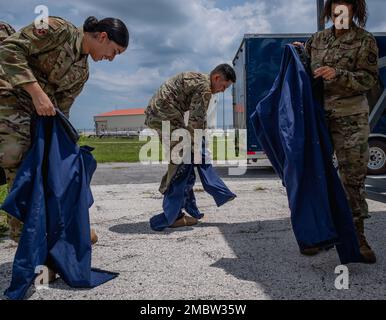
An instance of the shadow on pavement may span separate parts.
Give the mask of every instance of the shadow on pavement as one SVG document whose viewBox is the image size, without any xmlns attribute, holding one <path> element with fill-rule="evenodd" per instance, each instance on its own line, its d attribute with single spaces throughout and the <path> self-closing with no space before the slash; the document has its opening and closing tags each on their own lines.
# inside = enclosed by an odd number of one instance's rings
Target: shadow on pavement
<svg viewBox="0 0 386 320">
<path fill-rule="evenodd" d="M 1 264 L 0 267 L 0 299 L 3 300 L 8 299 L 3 295 L 5 291 L 8 287 L 9 287 L 11 279 L 12 269 L 12 263 L 8 262 L 7 263 Z"/>
<path fill-rule="evenodd" d="M 176 229 L 167 229 L 161 232 L 158 232 L 151 230 L 149 222 L 140 222 L 138 223 L 129 223 L 117 225 L 110 228 L 109 227 L 109 231 L 119 234 L 142 234 L 146 235 L 155 234 L 153 235 L 160 234 L 171 234 L 178 231 L 179 232 L 185 232 L 192 231 L 194 227 L 188 227 Z"/>
<path fill-rule="evenodd" d="M 237 258 L 223 258 L 214 263 L 212 267 L 219 268 L 241 280 L 254 282 L 272 299 L 386 299 L 386 283 L 384 278 L 386 273 L 385 254 L 385 246 L 386 212 L 372 214 L 373 218 L 367 222 L 367 236 L 371 245 L 377 254 L 378 261 L 376 265 L 353 264 L 348 266 L 350 274 L 350 290 L 337 290 L 334 285 L 338 274 L 335 274 L 335 269 L 340 263 L 336 250 L 325 251 L 314 257 L 304 257 L 300 253 L 288 219 L 231 225 L 218 225 L 219 229 Z"/>
<path fill-rule="evenodd" d="M 336 277 L 335 269 L 340 263 L 336 250 L 325 251 L 314 257 L 306 257 L 301 255 L 295 239 L 289 219 L 228 224 L 229 223 L 202 223 L 192 228 L 181 228 L 176 230 L 185 232 L 198 228 L 217 227 L 234 253 L 235 258 L 221 258 L 210 266 L 221 269 L 240 280 L 254 282 L 271 299 L 341 299 L 345 300 L 358 299 L 386 299 L 386 285 L 385 278 L 386 270 L 385 257 L 386 253 L 385 246 L 386 212 L 372 212 L 372 218 L 366 224 L 366 232 L 369 242 L 377 254 L 378 260 L 376 265 L 352 264 L 348 266 L 350 274 L 350 290 L 338 290 L 335 286 Z M 158 234 L 150 230 L 148 223 L 143 222 L 123 224 L 112 227 L 110 231 L 122 234 Z M 164 234 L 169 234 L 177 231 L 168 229 Z M 210 245 L 202 249 L 210 251 Z"/>
<path fill-rule="evenodd" d="M 386 269 L 385 257 L 386 253 L 385 244 L 386 212 L 371 212 L 372 218 L 366 222 L 366 233 L 370 243 L 377 255 L 378 261 L 376 265 L 353 264 L 348 266 L 350 274 L 350 290 L 336 290 L 335 283 L 337 276 L 334 269 L 340 264 L 336 250 L 325 251 L 314 257 L 305 257 L 300 254 L 288 217 L 285 219 L 239 223 L 208 223 L 204 222 L 194 227 L 175 229 L 169 229 L 161 234 L 171 234 L 175 232 L 188 232 L 194 229 L 217 228 L 233 253 L 232 257 L 217 255 L 210 267 L 222 270 L 226 273 L 240 280 L 254 283 L 269 299 L 330 299 L 347 300 L 356 299 L 365 300 L 369 299 L 382 300 L 386 299 L 386 283 L 385 279 Z M 138 223 L 127 223 L 114 226 L 108 229 L 112 232 L 120 234 L 159 234 L 151 230 L 147 221 Z M 11 279 L 12 264 L 8 262 L 0 265 L 0 299 L 6 299 L 2 294 L 9 286 Z M 209 255 L 213 249 L 210 245 L 210 241 L 218 241 L 218 232 L 215 234 L 207 233 L 204 238 L 208 245 L 203 245 L 201 250 Z M 67 290 L 73 290 L 59 280 L 52 285 L 54 289 Z M 30 297 L 34 291 L 30 290 L 26 298 Z"/>
</svg>

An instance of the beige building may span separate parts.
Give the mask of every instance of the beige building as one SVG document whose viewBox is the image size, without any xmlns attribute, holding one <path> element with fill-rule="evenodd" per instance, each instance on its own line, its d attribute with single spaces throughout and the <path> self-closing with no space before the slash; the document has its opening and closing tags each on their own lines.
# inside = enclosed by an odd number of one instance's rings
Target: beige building
<svg viewBox="0 0 386 320">
<path fill-rule="evenodd" d="M 145 117 L 145 109 L 141 108 L 142 109 L 133 109 L 117 110 L 109 112 L 94 116 L 95 126 L 97 135 L 106 132 L 140 131 L 147 127 L 144 125 Z"/>
</svg>

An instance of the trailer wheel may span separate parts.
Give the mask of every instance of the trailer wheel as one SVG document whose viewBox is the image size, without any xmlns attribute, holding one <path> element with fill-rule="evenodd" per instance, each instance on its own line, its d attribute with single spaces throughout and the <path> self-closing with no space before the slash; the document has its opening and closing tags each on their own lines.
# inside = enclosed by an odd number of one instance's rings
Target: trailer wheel
<svg viewBox="0 0 386 320">
<path fill-rule="evenodd" d="M 381 175 L 386 173 L 386 142 L 385 142 L 381 140 L 371 140 L 369 141 L 370 155 L 370 160 L 368 166 L 368 174 L 371 175 Z"/>
</svg>

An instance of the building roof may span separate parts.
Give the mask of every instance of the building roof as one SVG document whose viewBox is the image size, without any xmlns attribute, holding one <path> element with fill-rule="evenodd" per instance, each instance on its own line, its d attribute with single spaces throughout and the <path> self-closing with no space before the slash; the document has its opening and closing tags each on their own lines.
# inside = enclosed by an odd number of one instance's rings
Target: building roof
<svg viewBox="0 0 386 320">
<path fill-rule="evenodd" d="M 145 111 L 145 109 L 143 108 L 138 108 L 136 109 L 130 109 L 116 110 L 97 115 L 94 117 L 105 117 L 124 116 L 129 116 L 140 115 L 144 115 Z"/>
</svg>

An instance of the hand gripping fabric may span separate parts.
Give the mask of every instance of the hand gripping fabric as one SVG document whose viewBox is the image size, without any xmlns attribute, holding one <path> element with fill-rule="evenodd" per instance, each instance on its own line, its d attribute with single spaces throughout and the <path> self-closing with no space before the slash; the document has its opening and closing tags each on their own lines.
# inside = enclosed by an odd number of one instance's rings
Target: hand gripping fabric
<svg viewBox="0 0 386 320">
<path fill-rule="evenodd" d="M 34 126 L 34 137 L 31 147 L 18 171 L 17 176 L 12 188 L 1 209 L 7 212 L 24 223 L 23 230 L 13 264 L 12 280 L 10 286 L 4 294 L 11 299 L 23 299 L 28 289 L 32 284 L 36 276 L 35 267 L 47 265 L 61 276 L 68 285 L 75 288 L 93 288 L 115 278 L 118 274 L 91 269 L 91 251 L 89 209 L 93 203 L 93 198 L 90 187 L 91 178 L 96 168 L 96 162 L 91 153 L 91 147 L 79 147 L 76 143 L 78 137 L 76 131 L 62 114 L 58 110 L 56 117 L 38 117 Z"/>
<path fill-rule="evenodd" d="M 286 45 L 282 59 L 281 69 L 269 94 L 258 104 L 255 113 L 250 117 L 258 139 L 287 190 L 292 224 L 297 241 L 301 249 L 317 246 L 327 248 L 335 245 L 342 263 L 363 262 L 359 249 L 358 241 L 355 231 L 351 211 L 348 204 L 343 187 L 332 161 L 333 149 L 325 120 L 323 107 L 313 95 L 311 79 L 298 55 L 294 46 Z"/>
</svg>

